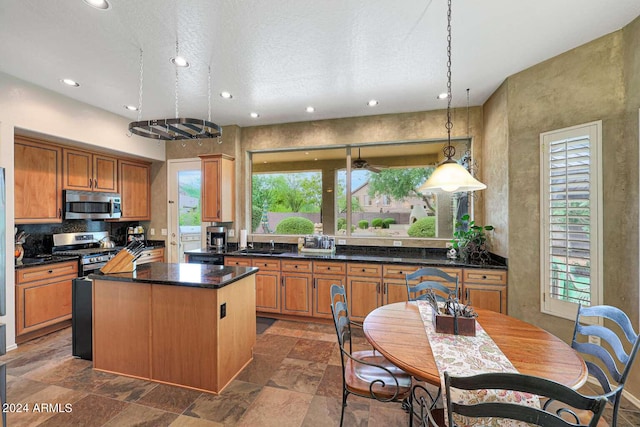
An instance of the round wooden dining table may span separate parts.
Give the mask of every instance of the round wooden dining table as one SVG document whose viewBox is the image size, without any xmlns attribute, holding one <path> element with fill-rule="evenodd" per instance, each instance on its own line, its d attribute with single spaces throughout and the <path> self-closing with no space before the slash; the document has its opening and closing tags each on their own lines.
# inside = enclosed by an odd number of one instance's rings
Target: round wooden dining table
<svg viewBox="0 0 640 427">
<path fill-rule="evenodd" d="M 488 310 L 476 309 L 478 322 L 513 365 L 519 373 L 550 379 L 575 389 L 579 388 L 586 382 L 588 374 L 584 361 L 568 344 L 543 329 L 509 316 Z M 395 365 L 417 378 L 435 385 L 440 385 L 440 377 L 417 305 L 412 302 L 400 302 L 379 307 L 368 314 L 363 323 L 364 334 L 373 347 Z"/>
</svg>

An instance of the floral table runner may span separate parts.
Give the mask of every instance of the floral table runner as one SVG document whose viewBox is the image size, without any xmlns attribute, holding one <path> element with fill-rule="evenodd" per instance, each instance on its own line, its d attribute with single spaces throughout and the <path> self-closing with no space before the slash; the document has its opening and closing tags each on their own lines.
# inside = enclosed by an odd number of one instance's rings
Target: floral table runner
<svg viewBox="0 0 640 427">
<path fill-rule="evenodd" d="M 442 387 L 444 387 L 444 371 L 455 376 L 469 376 L 481 373 L 496 372 L 518 372 L 512 364 L 478 322 L 476 322 L 476 337 L 437 333 L 432 320 L 432 307 L 425 301 L 417 301 L 418 307 L 440 376 Z M 476 390 L 468 391 L 451 388 L 452 398 L 468 404 L 473 402 L 498 400 L 540 407 L 538 396 L 530 394 L 510 391 L 510 392 L 487 390 L 480 392 Z M 511 420 L 487 418 L 483 419 L 475 419 L 456 416 L 455 421 L 459 427 L 476 426 L 521 426 L 529 424 Z M 443 391 L 443 401 L 447 397 Z M 445 410 L 445 419 L 447 415 Z"/>
</svg>

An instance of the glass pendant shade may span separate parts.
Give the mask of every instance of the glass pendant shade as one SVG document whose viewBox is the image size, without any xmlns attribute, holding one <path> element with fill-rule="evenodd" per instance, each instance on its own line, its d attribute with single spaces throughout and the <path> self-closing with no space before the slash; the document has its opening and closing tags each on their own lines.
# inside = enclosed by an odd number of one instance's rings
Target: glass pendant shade
<svg viewBox="0 0 640 427">
<path fill-rule="evenodd" d="M 436 168 L 427 181 L 419 187 L 418 191 L 422 193 L 429 191 L 464 192 L 487 189 L 487 186 L 474 178 L 465 168 L 452 159 L 448 159 Z"/>
</svg>

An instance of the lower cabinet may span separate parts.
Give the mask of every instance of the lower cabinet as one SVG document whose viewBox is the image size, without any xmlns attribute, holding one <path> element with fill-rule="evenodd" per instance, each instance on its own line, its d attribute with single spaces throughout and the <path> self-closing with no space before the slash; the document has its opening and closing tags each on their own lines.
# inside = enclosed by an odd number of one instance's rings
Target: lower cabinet
<svg viewBox="0 0 640 427">
<path fill-rule="evenodd" d="M 280 313 L 281 305 L 281 275 L 280 271 L 281 267 L 281 261 L 277 259 L 254 258 L 251 265 L 260 269 L 256 276 L 256 310 L 265 312 Z"/>
<path fill-rule="evenodd" d="M 349 312 L 350 317 L 355 320 L 363 320 L 367 314 L 382 304 L 383 281 L 382 280 L 382 264 L 347 263 L 347 296 Z"/>
<path fill-rule="evenodd" d="M 346 286 L 346 263 L 342 262 L 332 262 L 314 261 L 313 266 L 313 308 L 312 313 L 313 317 L 322 318 L 332 318 L 331 307 L 331 285 Z"/>
<path fill-rule="evenodd" d="M 312 316 L 312 261 L 286 260 L 281 260 L 281 280 L 282 284 L 281 303 L 281 313 L 304 316 Z"/>
<path fill-rule="evenodd" d="M 462 291 L 465 303 L 470 303 L 472 307 L 490 310 L 502 313 L 507 315 L 507 271 L 503 270 L 487 269 L 463 269 L 463 286 Z"/>
<path fill-rule="evenodd" d="M 61 263 L 16 269 L 16 342 L 21 343 L 36 337 L 69 326 L 71 317 L 71 304 L 72 280 L 78 277 L 78 261 L 70 261 Z"/>
</svg>

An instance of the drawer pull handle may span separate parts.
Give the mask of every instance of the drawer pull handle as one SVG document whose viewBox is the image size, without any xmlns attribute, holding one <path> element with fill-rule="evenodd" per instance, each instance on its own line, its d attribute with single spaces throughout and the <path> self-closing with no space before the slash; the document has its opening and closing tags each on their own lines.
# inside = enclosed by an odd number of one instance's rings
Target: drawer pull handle
<svg viewBox="0 0 640 427">
<path fill-rule="evenodd" d="M 483 279 L 487 279 L 487 276 L 485 275 L 482 276 Z"/>
<path fill-rule="evenodd" d="M 366 272 L 366 268 L 365 270 L 363 267 L 362 272 Z"/>
<path fill-rule="evenodd" d="M 48 270 L 48 273 L 51 274 L 53 273 L 53 270 Z"/>
</svg>

